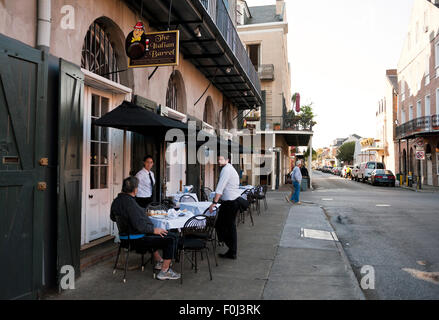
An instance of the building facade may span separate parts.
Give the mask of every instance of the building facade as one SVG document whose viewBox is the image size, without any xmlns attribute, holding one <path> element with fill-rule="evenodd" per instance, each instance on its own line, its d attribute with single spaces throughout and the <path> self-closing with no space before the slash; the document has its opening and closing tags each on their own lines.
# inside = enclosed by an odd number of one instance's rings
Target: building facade
<svg viewBox="0 0 439 320">
<path fill-rule="evenodd" d="M 397 95 L 398 89 L 397 74 L 397 70 L 393 69 L 386 71 L 385 84 L 384 83 L 385 93 L 383 98 L 379 101 L 376 113 L 376 139 L 378 140 L 377 145 L 377 159 L 385 164 L 385 167 L 395 173 L 396 168 L 395 161 L 396 155 L 395 135 L 397 107 Z"/>
<path fill-rule="evenodd" d="M 263 93 L 264 103 L 259 109 L 246 114 L 245 118 L 246 126 L 254 128 L 255 132 L 263 135 L 262 141 L 268 134 L 272 140 L 271 145 L 274 151 L 269 148 L 264 148 L 265 158 L 270 158 L 274 169 L 272 174 L 258 176 L 251 167 L 244 173 L 251 184 L 267 183 L 274 189 L 285 183 L 286 176 L 291 170 L 291 161 L 295 158 L 291 154 L 289 146 L 310 146 L 312 142 L 312 126 L 302 126 L 294 121 L 294 112 L 292 108 L 291 73 L 287 47 L 288 25 L 286 10 L 287 3 L 282 0 L 277 0 L 274 5 L 269 5 L 248 7 L 246 1 L 240 0 L 237 4 L 237 28 L 239 36 L 244 44 L 251 61 L 258 73 L 261 84 L 261 89 Z M 311 166 L 311 158 L 308 165 Z"/>
<path fill-rule="evenodd" d="M 185 123 L 194 119 L 198 130 L 236 129 L 238 115 L 262 104 L 260 81 L 248 56 L 238 54 L 245 51 L 236 31 L 236 1 L 211 0 L 207 1 L 174 1 L 170 11 L 166 1 L 103 0 L 99 1 L 78 0 L 70 4 L 60 0 L 7 1 L 0 2 L 0 25 L 1 81 L 6 89 L 0 97 L 0 157 L 4 160 L 0 164 L 1 206 L 9 209 L 0 224 L 9 226 L 2 231 L 1 261 L 9 261 L 9 266 L 2 264 L 0 298 L 37 297 L 42 290 L 59 284 L 61 266 L 70 265 L 80 274 L 80 251 L 98 242 L 112 239 L 118 232 L 109 215 L 111 202 L 121 190 L 123 178 L 141 169 L 143 157 L 148 153 L 154 157 L 156 201 L 177 192 L 186 184 L 193 185 L 199 196 L 202 187 L 214 188 L 218 172 L 214 165 L 187 164 L 188 150 L 185 144 L 164 142 L 164 136 L 153 130 L 144 134 L 96 126 L 93 122 L 125 101 L 131 102 L 161 116 Z M 146 33 L 179 29 L 179 64 L 172 66 L 129 68 L 124 40 L 138 22 L 143 22 Z M 169 165 L 166 158 L 172 156 L 180 159 L 179 165 Z"/>
<path fill-rule="evenodd" d="M 439 31 L 439 5 L 437 1 L 415 0 L 412 12 L 407 34 L 398 64 L 398 101 L 396 139 L 398 151 L 396 161 L 396 170 L 404 176 L 403 182 L 408 176 L 413 177 L 413 182 L 420 182 L 421 184 L 439 186 L 439 166 Z"/>
</svg>

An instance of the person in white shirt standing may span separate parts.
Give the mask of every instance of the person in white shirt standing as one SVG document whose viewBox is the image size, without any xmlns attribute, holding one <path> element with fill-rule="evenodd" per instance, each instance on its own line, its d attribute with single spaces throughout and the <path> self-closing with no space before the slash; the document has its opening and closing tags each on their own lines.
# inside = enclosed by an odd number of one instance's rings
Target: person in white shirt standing
<svg viewBox="0 0 439 320">
<path fill-rule="evenodd" d="M 209 209 L 210 213 L 221 198 L 221 205 L 219 208 L 217 221 L 215 226 L 219 241 L 225 243 L 228 248 L 228 252 L 218 255 L 223 258 L 236 259 L 237 249 L 236 214 L 240 207 L 238 200 L 242 192 L 239 188 L 239 175 L 233 166 L 229 163 L 231 157 L 229 153 L 227 156 L 218 155 L 218 163 L 222 168 L 212 204 Z"/>
<path fill-rule="evenodd" d="M 139 181 L 138 192 L 136 196 L 136 201 L 141 207 L 146 208 L 153 200 L 153 194 L 155 183 L 154 173 L 151 170 L 154 164 L 152 156 L 148 155 L 144 157 L 144 167 L 136 175 Z"/>
</svg>

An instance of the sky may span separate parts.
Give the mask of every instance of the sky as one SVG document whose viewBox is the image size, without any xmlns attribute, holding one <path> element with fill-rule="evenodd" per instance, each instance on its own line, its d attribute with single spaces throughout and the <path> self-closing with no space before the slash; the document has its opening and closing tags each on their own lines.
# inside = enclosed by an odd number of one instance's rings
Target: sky
<svg viewBox="0 0 439 320">
<path fill-rule="evenodd" d="M 301 97 L 301 105 L 312 102 L 317 124 L 314 128 L 313 148 L 328 146 L 337 138 L 342 138 L 354 133 L 364 137 L 375 137 L 375 113 L 378 107 L 378 101 L 384 97 L 385 74 L 387 69 L 396 69 L 407 31 L 410 15 L 414 0 L 286 0 L 288 27 L 288 55 L 291 68 L 292 93 L 299 92 Z M 276 4 L 274 0 L 246 0 L 249 6 Z"/>
</svg>

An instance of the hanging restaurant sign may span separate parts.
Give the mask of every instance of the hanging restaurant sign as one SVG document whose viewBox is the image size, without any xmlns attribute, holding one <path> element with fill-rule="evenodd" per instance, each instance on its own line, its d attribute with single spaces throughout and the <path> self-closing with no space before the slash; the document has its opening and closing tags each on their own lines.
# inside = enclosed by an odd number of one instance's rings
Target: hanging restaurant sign
<svg viewBox="0 0 439 320">
<path fill-rule="evenodd" d="M 178 65 L 179 59 L 179 30 L 146 33 L 142 22 L 138 22 L 133 31 L 129 33 L 126 39 L 126 53 L 129 58 L 129 67 L 142 67 L 165 66 L 169 66 Z"/>
</svg>

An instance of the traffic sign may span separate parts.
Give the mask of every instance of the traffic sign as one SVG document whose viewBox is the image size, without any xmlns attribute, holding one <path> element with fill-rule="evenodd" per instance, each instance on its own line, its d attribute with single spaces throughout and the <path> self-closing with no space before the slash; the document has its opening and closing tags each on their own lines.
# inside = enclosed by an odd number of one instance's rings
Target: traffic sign
<svg viewBox="0 0 439 320">
<path fill-rule="evenodd" d="M 423 138 L 420 137 L 416 139 L 415 142 L 416 146 L 421 147 L 424 145 L 424 141 Z"/>
<path fill-rule="evenodd" d="M 417 160 L 424 160 L 425 158 L 425 152 L 423 151 L 416 151 L 416 155 L 415 156 Z"/>
</svg>

